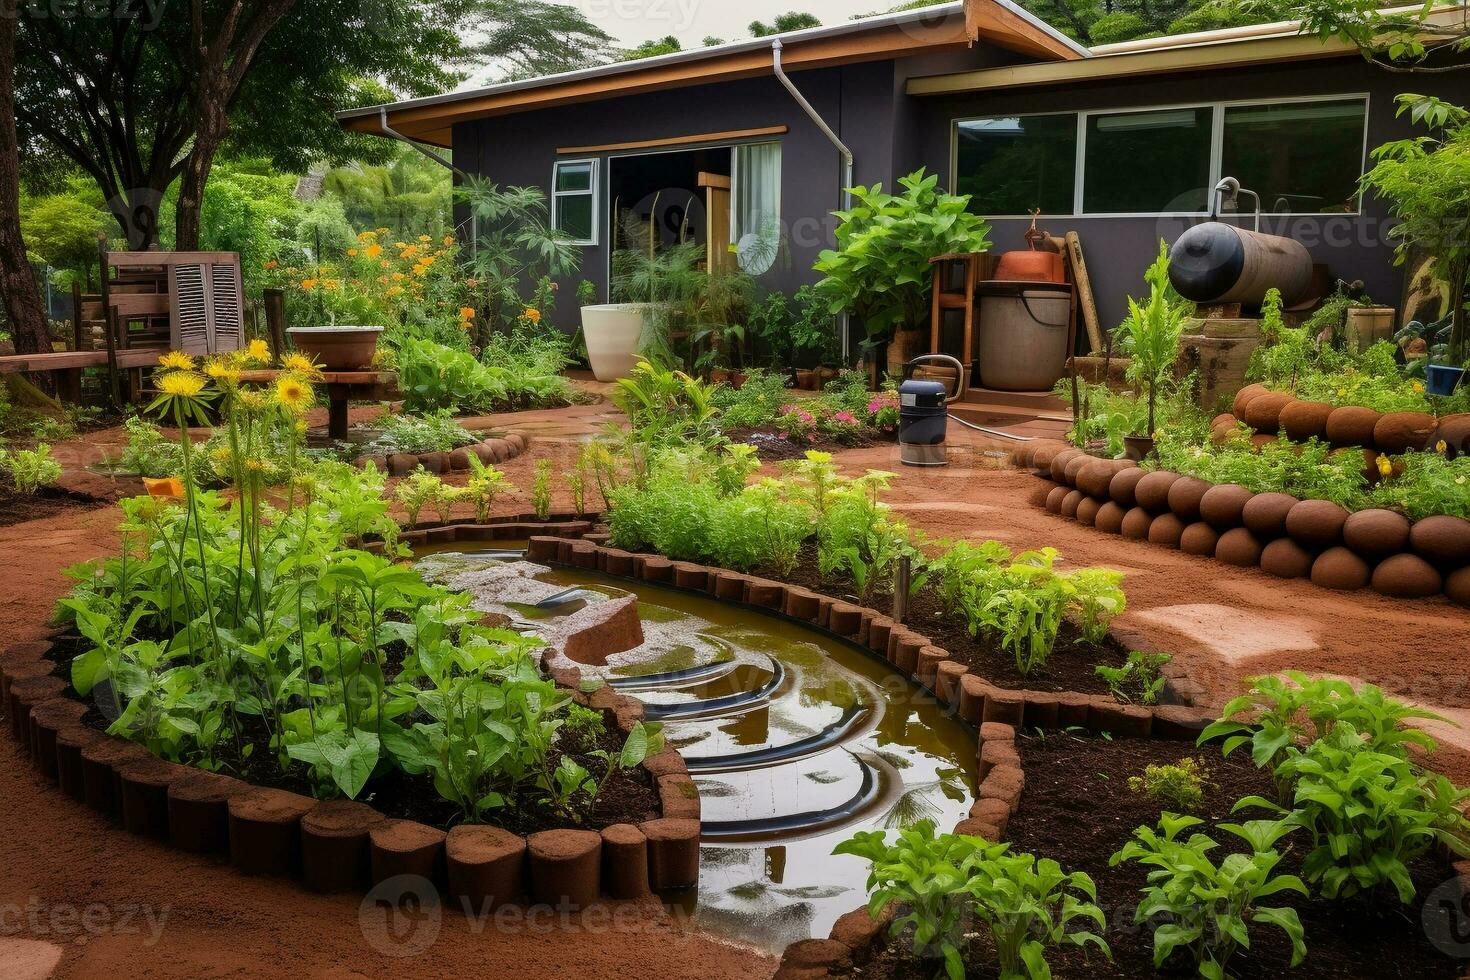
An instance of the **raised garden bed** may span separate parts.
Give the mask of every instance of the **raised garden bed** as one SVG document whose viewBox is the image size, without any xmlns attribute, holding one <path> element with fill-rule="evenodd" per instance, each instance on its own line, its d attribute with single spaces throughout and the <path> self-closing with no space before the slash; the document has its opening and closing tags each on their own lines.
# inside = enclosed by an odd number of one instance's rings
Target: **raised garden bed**
<svg viewBox="0 0 1470 980">
<path fill-rule="evenodd" d="M 1450 456 L 1470 452 L 1470 414 L 1455 414 L 1439 417 L 1423 412 L 1400 412 L 1384 413 L 1362 406 L 1335 406 L 1322 402 L 1303 400 L 1288 392 L 1272 391 L 1262 384 L 1245 386 L 1234 398 L 1231 413 L 1215 417 L 1212 423 L 1213 430 L 1229 429 L 1242 422 L 1256 431 L 1259 438 L 1274 440 L 1281 431 L 1294 441 L 1303 442 L 1313 438 L 1325 441 L 1336 447 L 1360 447 L 1371 452 L 1397 455 L 1412 451 L 1431 451 L 1443 440 Z"/>
<path fill-rule="evenodd" d="M 370 785 L 372 805 L 341 800 L 317 802 L 270 767 L 241 766 L 239 778 L 209 773 L 156 759 L 141 745 L 104 733 L 100 714 L 69 687 L 66 641 L 13 644 L 0 657 L 0 692 L 13 732 L 40 772 L 78 800 L 114 817 L 128 830 L 195 852 L 225 854 L 244 873 L 298 876 L 314 891 L 362 891 L 397 875 L 414 874 L 431 881 L 448 900 L 472 911 L 524 903 L 583 906 L 603 895 L 626 900 L 698 883 L 700 799 L 679 754 L 669 748 L 610 785 L 610 795 L 587 826 L 543 828 L 524 820 L 510 827 L 452 826 L 431 787 L 401 776 L 398 785 Z M 606 748 L 615 748 L 644 714 L 641 701 L 606 688 L 583 692 L 579 670 L 555 668 L 548 674 L 579 703 L 603 713 L 609 731 Z M 461 524 L 404 532 L 409 541 L 516 539 L 531 533 L 582 533 L 587 522 L 502 522 L 492 525 Z"/>
<path fill-rule="evenodd" d="M 1016 464 L 1031 467 L 1044 479 L 1030 499 L 1036 505 L 1099 530 L 1243 567 L 1258 567 L 1279 577 L 1308 579 L 1322 587 L 1349 592 L 1370 587 L 1389 598 L 1425 598 L 1441 594 L 1460 605 L 1470 607 L 1470 521 L 1442 514 L 1414 522 L 1392 510 L 1374 509 L 1351 512 L 1330 501 L 1299 499 L 1283 493 L 1254 494 L 1237 484 L 1219 485 L 1165 471 L 1144 472 L 1132 461 L 1094 458 L 1062 443 L 1033 443 L 1016 452 Z"/>
</svg>

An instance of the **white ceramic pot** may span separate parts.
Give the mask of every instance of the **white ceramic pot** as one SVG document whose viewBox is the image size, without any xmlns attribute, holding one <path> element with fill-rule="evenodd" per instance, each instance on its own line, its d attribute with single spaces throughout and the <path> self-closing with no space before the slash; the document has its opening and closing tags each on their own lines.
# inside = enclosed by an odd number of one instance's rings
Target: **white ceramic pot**
<svg viewBox="0 0 1470 980">
<path fill-rule="evenodd" d="M 639 360 L 639 351 L 646 322 L 654 308 L 653 304 L 636 303 L 587 306 L 582 308 L 582 325 L 591 369 L 599 382 L 612 382 L 630 375 Z"/>
</svg>

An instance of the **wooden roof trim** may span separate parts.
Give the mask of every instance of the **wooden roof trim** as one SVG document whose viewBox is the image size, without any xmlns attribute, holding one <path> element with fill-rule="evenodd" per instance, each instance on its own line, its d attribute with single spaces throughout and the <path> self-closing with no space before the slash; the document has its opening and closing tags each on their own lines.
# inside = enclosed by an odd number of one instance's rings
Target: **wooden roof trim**
<svg viewBox="0 0 1470 980">
<path fill-rule="evenodd" d="M 906 88 L 907 94 L 919 96 L 945 95 L 1018 87 L 1074 83 L 1079 81 L 1116 79 L 1199 70 L 1216 70 L 1253 65 L 1356 55 L 1357 49 L 1347 42 L 1327 41 L 1297 35 L 1231 43 L 1185 47 L 1099 57 L 1077 61 L 1031 64 L 909 79 Z"/>
<path fill-rule="evenodd" d="M 690 146 L 770 136 L 783 135 L 790 131 L 786 124 L 767 127 L 670 137 L 628 142 L 583 146 L 562 147 L 557 150 L 558 155 L 597 153 L 647 149 L 676 146 Z"/>
</svg>

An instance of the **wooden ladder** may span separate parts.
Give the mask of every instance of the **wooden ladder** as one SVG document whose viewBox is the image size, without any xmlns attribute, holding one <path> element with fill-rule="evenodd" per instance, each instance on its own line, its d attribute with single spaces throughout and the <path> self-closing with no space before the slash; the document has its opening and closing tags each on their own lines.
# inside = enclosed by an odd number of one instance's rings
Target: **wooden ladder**
<svg viewBox="0 0 1470 980">
<path fill-rule="evenodd" d="M 944 316 L 947 311 L 962 311 L 964 319 L 962 347 L 958 358 L 965 367 L 966 375 L 964 386 L 968 387 L 968 377 L 974 358 L 974 335 L 977 313 L 976 286 L 988 272 L 991 257 L 986 253 L 950 253 L 932 257 L 930 261 L 933 272 L 930 349 L 931 353 L 942 353 L 941 338 Z M 958 269 L 961 285 L 957 288 L 950 286 Z"/>
</svg>

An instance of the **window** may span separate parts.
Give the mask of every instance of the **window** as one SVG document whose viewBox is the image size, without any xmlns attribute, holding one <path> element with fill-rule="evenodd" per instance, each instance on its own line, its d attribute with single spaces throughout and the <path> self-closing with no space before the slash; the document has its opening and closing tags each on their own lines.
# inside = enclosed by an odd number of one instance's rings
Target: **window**
<svg viewBox="0 0 1470 980">
<path fill-rule="evenodd" d="M 779 251 L 780 239 L 782 148 L 779 142 L 738 145 L 734 147 L 733 162 L 731 238 L 741 270 L 750 275 L 762 275 L 774 265 Z"/>
<path fill-rule="evenodd" d="M 1038 208 L 1047 215 L 1069 215 L 1073 212 L 1077 154 L 1077 114 L 1063 113 L 970 120 L 957 123 L 955 193 L 971 195 L 970 211 L 983 215 L 1024 215 Z"/>
<path fill-rule="evenodd" d="M 1091 114 L 1086 119 L 1083 213 L 1112 214 L 1196 213 L 1206 210 L 1211 173 L 1213 107 L 1203 107 Z"/>
<path fill-rule="evenodd" d="M 597 160 L 592 160 L 560 161 L 555 164 L 552 199 L 552 223 L 554 228 L 567 234 L 578 244 L 591 245 L 597 242 L 596 202 L 597 198 Z"/>
<path fill-rule="evenodd" d="M 1262 212 L 1306 214 L 1356 212 L 1358 208 L 1358 179 L 1362 175 L 1366 114 L 1365 99 L 1331 101 L 1309 101 L 1226 106 L 1224 110 L 1222 172 L 1239 179 L 1243 187 L 1260 194 Z M 1252 206 L 1247 197 L 1239 203 Z"/>
</svg>

